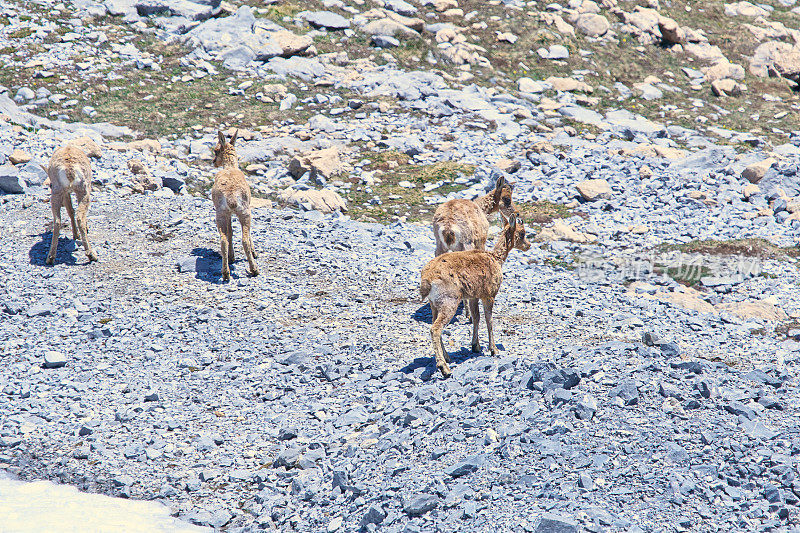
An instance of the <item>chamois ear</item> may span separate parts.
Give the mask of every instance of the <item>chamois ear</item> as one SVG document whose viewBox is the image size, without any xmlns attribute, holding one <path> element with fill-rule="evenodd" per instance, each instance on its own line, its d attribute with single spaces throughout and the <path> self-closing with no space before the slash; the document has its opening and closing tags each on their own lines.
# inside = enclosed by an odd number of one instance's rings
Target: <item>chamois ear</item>
<svg viewBox="0 0 800 533">
<path fill-rule="evenodd" d="M 512 214 L 508 221 L 512 234 L 515 230 L 517 222 L 517 214 L 515 213 L 513 214 Z"/>
<path fill-rule="evenodd" d="M 496 183 L 495 188 L 496 191 L 500 191 L 505 183 L 505 177 L 501 175 L 498 179 Z"/>
<path fill-rule="evenodd" d="M 222 131 L 218 131 L 218 136 L 220 148 L 224 147 L 226 145 L 227 141 L 226 141 L 224 133 Z"/>
<path fill-rule="evenodd" d="M 239 131 L 236 129 L 229 143 L 230 145 L 234 145 L 235 142 L 238 136 Z"/>
</svg>

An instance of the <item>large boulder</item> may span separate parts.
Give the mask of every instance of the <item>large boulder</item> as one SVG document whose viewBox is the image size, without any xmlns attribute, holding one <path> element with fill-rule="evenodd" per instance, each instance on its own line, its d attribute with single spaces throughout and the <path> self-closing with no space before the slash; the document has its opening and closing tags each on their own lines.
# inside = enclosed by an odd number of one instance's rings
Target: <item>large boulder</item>
<svg viewBox="0 0 800 533">
<path fill-rule="evenodd" d="M 228 50 L 229 63 L 239 64 L 248 53 L 240 51 L 239 47 L 250 48 L 255 59 L 265 61 L 278 56 L 289 57 L 304 53 L 313 43 L 311 36 L 297 35 L 265 19 L 256 19 L 250 6 L 241 6 L 233 16 L 208 20 L 190 31 L 186 35 L 187 40 L 209 52 L 223 53 Z"/>
<path fill-rule="evenodd" d="M 745 76 L 745 68 L 735 63 L 731 63 L 726 59 L 719 61 L 713 65 L 703 70 L 706 80 L 710 82 L 727 78 L 734 80 L 742 80 Z"/>
<path fill-rule="evenodd" d="M 19 170 L 14 165 L 2 165 L 0 168 L 0 190 L 6 193 L 17 194 L 24 193 L 26 190 L 26 183 Z"/>
<path fill-rule="evenodd" d="M 196 21 L 208 19 L 217 15 L 221 12 L 221 0 L 214 0 L 207 2 L 198 2 L 186 0 L 140 0 L 135 3 L 135 8 L 138 15 L 143 16 L 161 15 L 170 16 L 177 16 Z"/>
<path fill-rule="evenodd" d="M 569 77 L 557 77 L 551 76 L 546 79 L 545 82 L 551 85 L 552 88 L 557 91 L 565 91 L 570 92 L 575 91 L 579 91 L 587 93 L 592 93 L 594 89 L 586 83 Z"/>
<path fill-rule="evenodd" d="M 681 44 L 685 42 L 686 36 L 684 31 L 675 20 L 661 15 L 658 20 L 658 27 L 663 40 L 668 43 L 675 44 Z"/>
<path fill-rule="evenodd" d="M 311 172 L 329 178 L 335 174 L 342 172 L 345 168 L 340 159 L 338 149 L 334 147 L 312 151 L 297 155 L 290 160 L 289 167 L 290 172 L 297 180 L 306 173 Z"/>
<path fill-rule="evenodd" d="M 418 36 L 417 32 L 410 28 L 388 17 L 371 21 L 364 25 L 361 30 L 369 35 L 374 35 L 398 37 L 413 37 Z"/>
<path fill-rule="evenodd" d="M 718 79 L 711 82 L 712 91 L 714 95 L 719 97 L 726 96 L 739 96 L 744 92 L 745 86 L 736 82 L 735 80 L 728 78 Z"/>
<path fill-rule="evenodd" d="M 760 44 L 756 49 L 750 61 L 750 65 L 749 69 L 752 74 L 759 77 L 767 77 L 771 66 L 780 58 L 787 54 L 789 54 L 795 49 L 793 45 L 785 42 L 773 41 Z"/>
<path fill-rule="evenodd" d="M 725 4 L 725 15 L 729 16 L 758 17 L 769 17 L 770 11 L 762 7 L 758 6 L 746 1 L 734 2 L 736 3 Z"/>
<path fill-rule="evenodd" d="M 337 193 L 329 189 L 313 190 L 315 189 L 299 190 L 290 187 L 281 192 L 280 196 L 281 200 L 287 203 L 295 205 L 307 210 L 316 210 L 325 213 L 329 213 L 337 210 L 346 211 L 347 207 L 346 203 L 342 197 Z"/>
<path fill-rule="evenodd" d="M 299 14 L 299 17 L 307 21 L 311 26 L 333 30 L 342 30 L 350 27 L 350 21 L 344 17 L 336 13 L 329 11 L 309 11 Z"/>
<path fill-rule="evenodd" d="M 591 13 L 584 13 L 578 17 L 575 23 L 575 27 L 581 32 L 590 37 L 598 37 L 604 35 L 610 29 L 610 25 L 607 19 L 602 15 Z"/>
<path fill-rule="evenodd" d="M 768 321 L 780 321 L 788 318 L 784 310 L 777 306 L 773 299 L 768 299 L 752 302 L 743 302 L 723 303 L 718 305 L 717 309 L 728 312 L 744 320 L 757 319 Z"/>
<path fill-rule="evenodd" d="M 779 55 L 774 61 L 768 73 L 776 75 L 792 81 L 800 86 L 800 47 L 796 47 L 789 52 Z"/>
<path fill-rule="evenodd" d="M 536 237 L 536 241 L 557 241 L 562 240 L 577 243 L 589 243 L 594 242 L 598 239 L 593 235 L 577 231 L 570 225 L 557 219 L 551 227 L 543 228 Z"/>
<path fill-rule="evenodd" d="M 763 178 L 766 173 L 777 161 L 777 160 L 771 157 L 767 158 L 751 164 L 746 167 L 742 173 L 742 177 L 746 179 L 751 183 L 756 184 Z"/>
<path fill-rule="evenodd" d="M 584 200 L 589 201 L 594 201 L 603 198 L 609 198 L 612 192 L 609 183 L 604 179 L 590 179 L 577 183 L 576 188 Z"/>
</svg>

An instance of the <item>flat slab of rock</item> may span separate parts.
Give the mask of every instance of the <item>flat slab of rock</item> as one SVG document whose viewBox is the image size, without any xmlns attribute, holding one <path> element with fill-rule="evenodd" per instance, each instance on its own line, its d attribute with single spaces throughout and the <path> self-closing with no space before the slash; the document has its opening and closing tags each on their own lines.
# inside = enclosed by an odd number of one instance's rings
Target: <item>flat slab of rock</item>
<svg viewBox="0 0 800 533">
<path fill-rule="evenodd" d="M 44 357 L 44 366 L 47 368 L 57 368 L 62 367 L 66 365 L 67 359 L 63 353 L 59 351 L 50 350 L 45 352 Z"/>
<path fill-rule="evenodd" d="M 306 12 L 300 15 L 300 17 L 306 20 L 311 25 L 315 27 L 336 30 L 342 30 L 350 27 L 350 21 L 344 17 L 336 13 L 329 11 L 317 11 L 313 12 Z"/>
<path fill-rule="evenodd" d="M 9 156 L 9 160 L 13 165 L 17 165 L 29 162 L 33 158 L 29 153 L 19 149 L 15 149 Z"/>
<path fill-rule="evenodd" d="M 606 180 L 602 179 L 592 179 L 579 182 L 576 187 L 583 198 L 588 201 L 593 201 L 604 198 L 609 198 L 612 192 L 610 186 Z"/>
<path fill-rule="evenodd" d="M 303 190 L 297 190 L 290 187 L 282 192 L 280 196 L 283 201 L 300 207 L 306 210 L 311 211 L 315 210 L 324 213 L 330 213 L 337 210 L 346 211 L 347 206 L 343 198 L 337 193 L 329 189 L 313 190 L 315 189 Z"/>
</svg>

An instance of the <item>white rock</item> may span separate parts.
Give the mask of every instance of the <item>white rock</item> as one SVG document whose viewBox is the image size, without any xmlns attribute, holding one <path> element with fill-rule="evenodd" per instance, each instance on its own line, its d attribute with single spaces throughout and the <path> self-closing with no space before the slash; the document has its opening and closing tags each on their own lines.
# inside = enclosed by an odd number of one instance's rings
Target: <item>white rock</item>
<svg viewBox="0 0 800 533">
<path fill-rule="evenodd" d="M 62 352 L 53 350 L 45 351 L 44 358 L 44 366 L 47 368 L 55 368 L 62 367 L 66 365 L 67 360 L 65 356 Z"/>
</svg>

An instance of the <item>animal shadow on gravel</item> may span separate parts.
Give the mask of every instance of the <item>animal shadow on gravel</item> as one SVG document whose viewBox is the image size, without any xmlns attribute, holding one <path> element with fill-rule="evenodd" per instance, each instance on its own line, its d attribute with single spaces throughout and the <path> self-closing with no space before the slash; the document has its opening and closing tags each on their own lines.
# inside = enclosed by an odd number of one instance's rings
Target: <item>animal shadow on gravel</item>
<svg viewBox="0 0 800 533">
<path fill-rule="evenodd" d="M 46 266 L 54 266 L 52 265 L 46 265 L 46 260 L 52 240 L 52 231 L 48 231 L 40 234 L 40 241 L 33 245 L 29 251 L 29 261 L 31 265 Z M 73 239 L 66 237 L 60 237 L 58 241 L 58 246 L 55 260 L 55 264 L 77 265 L 77 261 L 73 253 L 78 250 L 78 245 Z"/>
<path fill-rule="evenodd" d="M 430 356 L 418 357 L 404 367 L 399 370 L 407 374 L 412 374 L 416 370 L 420 368 L 425 368 L 425 370 L 420 376 L 421 379 L 426 380 L 430 379 L 434 375 L 438 373 L 435 360 L 432 352 Z M 473 353 L 469 347 L 463 347 L 458 351 L 452 351 L 448 352 L 451 359 L 451 365 L 457 365 L 470 359 L 483 356 L 483 353 Z"/>
<path fill-rule="evenodd" d="M 196 279 L 212 282 L 221 282 L 221 277 L 222 259 L 219 251 L 204 247 L 195 247 L 190 253 L 190 259 L 193 259 L 193 263 L 188 262 L 181 265 L 182 270 L 188 272 L 187 268 L 193 268 L 194 270 Z M 233 263 L 231 266 L 233 274 Z"/>
</svg>

